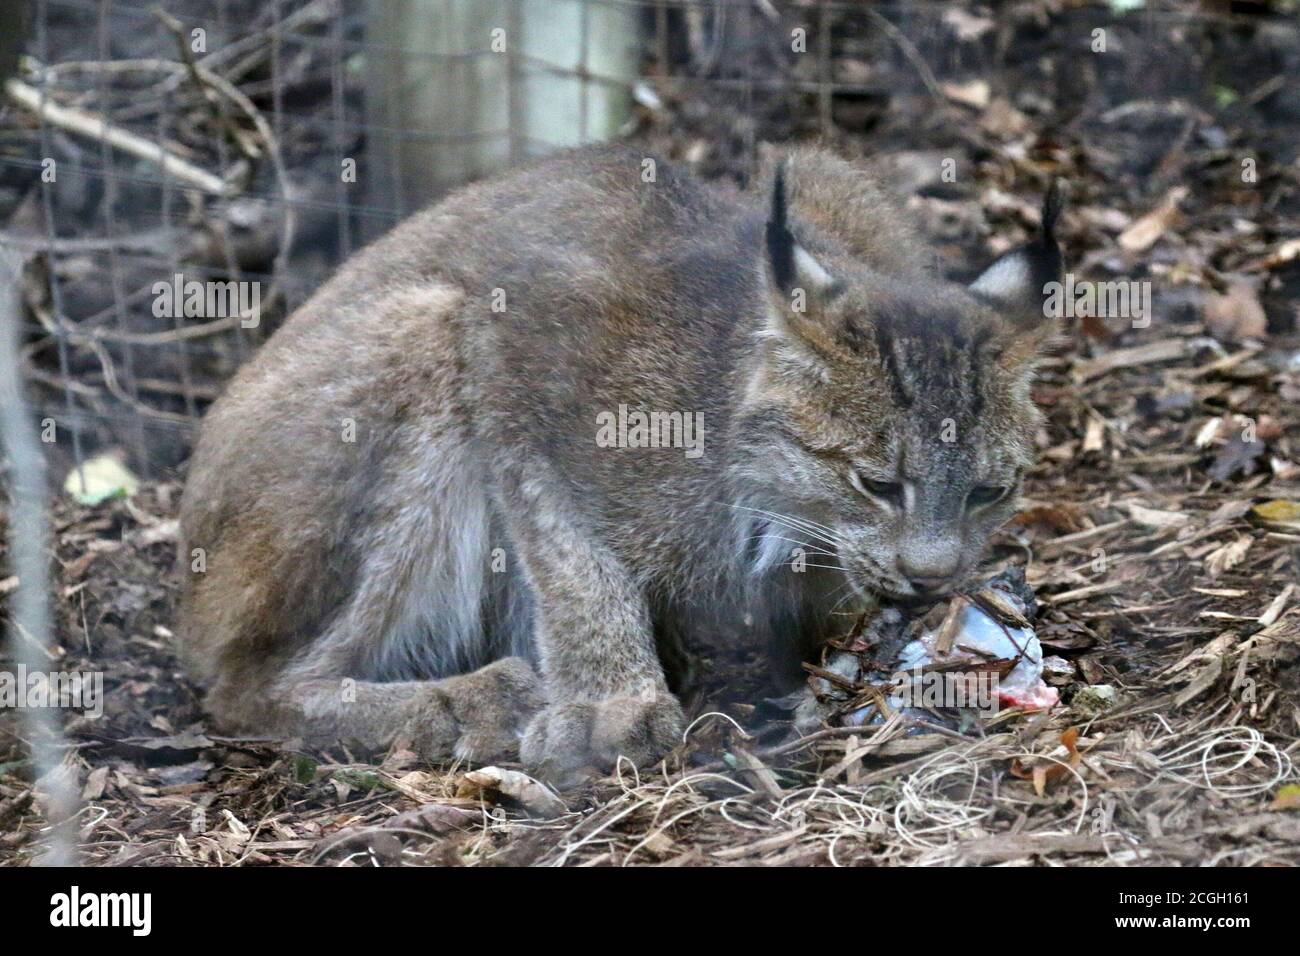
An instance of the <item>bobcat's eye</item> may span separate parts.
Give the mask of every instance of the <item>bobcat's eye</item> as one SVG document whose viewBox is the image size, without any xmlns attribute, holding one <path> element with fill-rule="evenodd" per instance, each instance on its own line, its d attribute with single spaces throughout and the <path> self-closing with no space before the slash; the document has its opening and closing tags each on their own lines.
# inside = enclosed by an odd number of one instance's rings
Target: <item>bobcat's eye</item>
<svg viewBox="0 0 1300 956">
<path fill-rule="evenodd" d="M 973 488 L 967 497 L 967 508 L 985 507 L 996 503 L 1006 497 L 1012 489 L 1008 486 L 1002 486 L 984 485 Z"/>
<path fill-rule="evenodd" d="M 867 496 L 878 499 L 890 504 L 901 504 L 904 496 L 902 483 L 894 481 L 882 481 L 869 478 L 855 470 L 850 472 L 850 481 L 857 490 Z"/>
</svg>

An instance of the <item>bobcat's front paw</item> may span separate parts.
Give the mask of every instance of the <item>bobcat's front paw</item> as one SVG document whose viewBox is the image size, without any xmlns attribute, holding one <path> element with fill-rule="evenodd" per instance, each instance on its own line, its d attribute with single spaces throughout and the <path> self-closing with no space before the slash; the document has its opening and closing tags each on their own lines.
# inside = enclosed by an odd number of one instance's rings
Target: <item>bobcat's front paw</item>
<svg viewBox="0 0 1300 956">
<path fill-rule="evenodd" d="M 504 658 L 471 673 L 446 678 L 430 685 L 428 696 L 418 701 L 413 715 L 406 723 L 413 750 L 432 761 L 441 761 L 452 757 L 477 763 L 510 758 L 518 752 L 522 732 L 545 702 L 540 680 L 528 662 L 518 658 Z"/>
<path fill-rule="evenodd" d="M 572 783 L 587 769 L 609 770 L 621 756 L 641 767 L 662 757 L 678 743 L 684 724 L 683 712 L 676 698 L 664 690 L 651 696 L 621 695 L 583 703 L 553 703 L 536 715 L 527 728 L 520 749 L 521 760 L 555 782 Z"/>
<path fill-rule="evenodd" d="M 452 751 L 455 757 L 479 763 L 511 756 L 518 752 L 523 731 L 545 702 L 541 681 L 529 663 L 519 658 L 504 658 L 461 678 L 451 697 L 453 713 L 458 725 L 459 736 Z"/>
</svg>

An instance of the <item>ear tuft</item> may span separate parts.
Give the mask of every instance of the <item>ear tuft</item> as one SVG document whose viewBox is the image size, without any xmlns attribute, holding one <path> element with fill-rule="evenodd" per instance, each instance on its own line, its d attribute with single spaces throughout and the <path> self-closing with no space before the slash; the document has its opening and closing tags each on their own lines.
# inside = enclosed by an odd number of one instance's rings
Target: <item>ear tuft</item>
<svg viewBox="0 0 1300 956">
<path fill-rule="evenodd" d="M 767 295 L 771 306 L 766 327 L 760 334 L 792 344 L 810 362 L 845 348 L 839 341 L 844 335 L 843 316 L 837 314 L 834 307 L 846 286 L 819 260 L 818 256 L 797 239 L 791 227 L 788 205 L 789 160 L 776 168 L 771 188 L 771 205 L 764 231 L 763 272 Z M 797 227 L 802 232 L 811 228 L 800 222 Z M 813 249 L 821 244 L 814 242 Z"/>
<path fill-rule="evenodd" d="M 790 229 L 788 213 L 786 163 L 776 169 L 772 189 L 771 207 L 765 229 L 766 273 L 773 290 L 788 301 L 792 295 L 801 289 L 808 299 L 816 299 L 816 304 L 824 305 L 838 296 L 843 288 L 842 284 L 824 268 L 815 255 L 801 244 Z"/>
<path fill-rule="evenodd" d="M 785 163 L 776 169 L 772 195 L 771 208 L 765 231 L 766 248 L 773 283 L 783 292 L 788 293 L 793 289 L 796 276 L 795 262 L 797 245 L 787 223 L 787 205 L 785 183 Z"/>
</svg>

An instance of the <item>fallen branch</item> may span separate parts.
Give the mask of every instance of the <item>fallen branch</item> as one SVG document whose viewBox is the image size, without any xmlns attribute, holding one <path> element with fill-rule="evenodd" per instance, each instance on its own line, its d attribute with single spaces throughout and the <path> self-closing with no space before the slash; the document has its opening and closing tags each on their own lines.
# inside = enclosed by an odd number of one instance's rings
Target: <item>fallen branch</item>
<svg viewBox="0 0 1300 956">
<path fill-rule="evenodd" d="M 91 139 L 103 141 L 123 152 L 158 165 L 165 173 L 188 185 L 214 195 L 226 195 L 230 188 L 224 180 L 169 152 L 160 145 L 114 125 L 99 115 L 79 109 L 59 105 L 31 86 L 15 79 L 9 79 L 4 86 L 5 94 L 17 105 L 32 112 L 45 121 L 68 131 Z"/>
</svg>

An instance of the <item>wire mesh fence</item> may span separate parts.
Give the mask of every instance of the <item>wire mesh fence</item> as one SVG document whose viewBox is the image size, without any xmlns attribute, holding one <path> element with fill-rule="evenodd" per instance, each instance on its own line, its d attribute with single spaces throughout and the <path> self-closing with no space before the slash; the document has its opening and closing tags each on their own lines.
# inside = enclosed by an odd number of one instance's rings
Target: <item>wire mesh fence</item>
<svg viewBox="0 0 1300 956">
<path fill-rule="evenodd" d="M 890 125 L 921 123 L 916 139 L 961 140 L 948 112 L 963 98 L 989 96 L 979 77 L 1006 68 L 1007 40 L 998 17 L 943 4 L 771 3 L 764 0 L 491 0 L 319 0 L 261 3 L 209 0 L 158 7 L 124 0 L 39 0 L 29 8 L 31 30 L 18 74 L 8 82 L 0 168 L 7 241 L 23 250 L 27 315 L 22 353 L 48 452 L 61 473 L 99 450 L 114 449 L 140 474 L 159 474 L 184 460 L 199 416 L 240 362 L 355 248 L 454 185 L 560 147 L 619 135 L 670 152 L 710 174 L 745 180 L 764 142 L 812 136 L 833 140 L 890 133 Z M 1101 86 L 1123 87 L 1126 98 L 1212 95 L 1200 65 L 1161 52 L 1171 18 L 1199 31 L 1211 20 L 1168 6 L 1125 19 L 1105 7 L 1080 11 L 1069 34 L 1052 38 L 1059 55 L 1026 69 L 1056 95 L 1078 81 L 1069 70 L 1105 71 Z M 1085 53 L 1102 29 L 1116 30 L 1111 42 L 1143 44 L 1145 55 L 1102 64 Z M 1018 109 L 1033 110 L 1034 87 L 1019 90 Z"/>
</svg>

